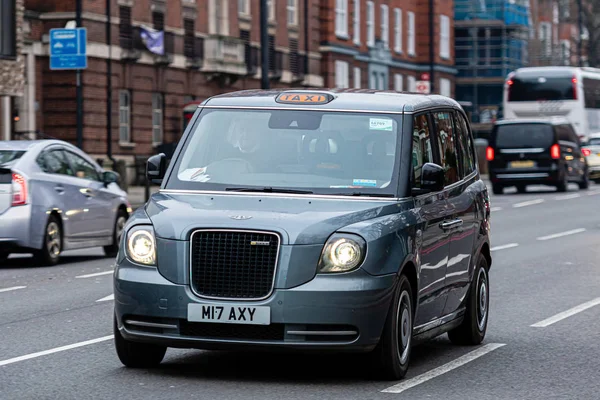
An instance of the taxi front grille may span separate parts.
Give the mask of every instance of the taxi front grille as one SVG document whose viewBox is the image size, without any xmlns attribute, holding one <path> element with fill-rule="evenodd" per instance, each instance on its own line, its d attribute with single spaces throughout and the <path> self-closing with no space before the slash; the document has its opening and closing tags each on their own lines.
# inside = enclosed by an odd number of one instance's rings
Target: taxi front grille
<svg viewBox="0 0 600 400">
<path fill-rule="evenodd" d="M 257 300 L 268 297 L 272 293 L 280 242 L 278 235 L 273 233 L 252 231 L 231 231 L 200 230 L 193 232 L 191 238 L 191 282 L 192 290 L 199 296 L 208 298 Z"/>
</svg>

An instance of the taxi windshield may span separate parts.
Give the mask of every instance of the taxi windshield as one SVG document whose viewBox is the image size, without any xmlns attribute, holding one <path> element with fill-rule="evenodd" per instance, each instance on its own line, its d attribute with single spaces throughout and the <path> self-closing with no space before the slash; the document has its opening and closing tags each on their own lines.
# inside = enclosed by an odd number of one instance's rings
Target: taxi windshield
<svg viewBox="0 0 600 400">
<path fill-rule="evenodd" d="M 297 111 L 288 110 L 214 109 L 205 108 L 202 112 L 185 144 L 166 185 L 166 189 L 221 190 L 264 190 L 291 189 L 300 192 L 343 195 L 356 194 L 391 196 L 396 193 L 398 141 L 401 117 L 397 115 L 343 112 Z"/>
</svg>

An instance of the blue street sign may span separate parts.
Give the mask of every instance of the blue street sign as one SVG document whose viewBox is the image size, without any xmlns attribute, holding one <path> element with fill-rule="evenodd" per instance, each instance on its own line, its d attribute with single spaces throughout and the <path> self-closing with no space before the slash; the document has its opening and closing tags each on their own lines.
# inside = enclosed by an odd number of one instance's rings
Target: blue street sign
<svg viewBox="0 0 600 400">
<path fill-rule="evenodd" d="M 86 28 L 78 28 L 74 29 L 50 29 L 50 70 L 66 70 L 87 69 L 87 32 Z"/>
</svg>

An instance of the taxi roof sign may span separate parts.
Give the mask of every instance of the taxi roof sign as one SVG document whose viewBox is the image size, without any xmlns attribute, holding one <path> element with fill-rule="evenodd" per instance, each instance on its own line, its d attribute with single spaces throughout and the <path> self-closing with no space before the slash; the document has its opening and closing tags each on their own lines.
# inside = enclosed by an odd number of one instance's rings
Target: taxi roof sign
<svg viewBox="0 0 600 400">
<path fill-rule="evenodd" d="M 327 93 L 293 92 L 284 92 L 277 96 L 276 102 L 286 104 L 326 104 L 333 100 L 333 96 Z"/>
</svg>

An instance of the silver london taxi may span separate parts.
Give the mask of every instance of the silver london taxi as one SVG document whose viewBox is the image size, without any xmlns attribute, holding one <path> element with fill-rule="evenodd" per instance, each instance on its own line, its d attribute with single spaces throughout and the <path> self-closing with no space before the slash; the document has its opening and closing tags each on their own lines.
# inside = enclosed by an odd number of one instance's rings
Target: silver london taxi
<svg viewBox="0 0 600 400">
<path fill-rule="evenodd" d="M 440 96 L 359 90 L 244 91 L 212 97 L 199 106 L 168 165 L 163 153 L 148 159 L 147 176 L 161 185 L 160 192 L 153 195 L 146 205 L 133 213 L 125 228 L 114 277 L 115 305 L 114 333 L 117 353 L 122 363 L 130 367 L 149 367 L 161 363 L 167 347 L 213 349 L 243 348 L 369 352 L 381 378 L 400 379 L 407 373 L 412 345 L 447 332 L 453 343 L 476 345 L 484 339 L 489 315 L 490 205 L 487 190 L 479 174 L 472 135 L 464 112 L 456 101 Z"/>
</svg>

